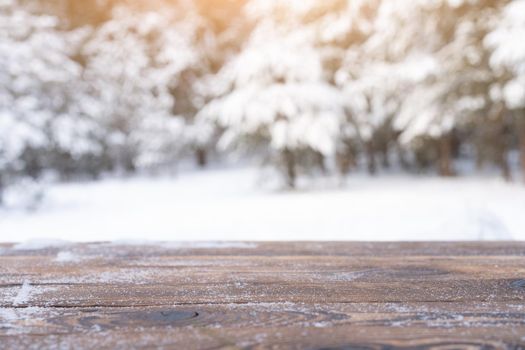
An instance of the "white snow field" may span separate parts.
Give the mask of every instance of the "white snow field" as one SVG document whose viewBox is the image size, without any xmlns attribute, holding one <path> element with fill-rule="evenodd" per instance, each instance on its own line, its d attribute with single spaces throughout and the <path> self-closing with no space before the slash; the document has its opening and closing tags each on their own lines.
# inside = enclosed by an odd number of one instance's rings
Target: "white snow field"
<svg viewBox="0 0 525 350">
<path fill-rule="evenodd" d="M 106 180 L 100 182 L 54 185 L 47 189 L 42 205 L 38 210 L 30 212 L 14 208 L 0 210 L 0 242 L 37 242 L 48 239 L 71 241 L 193 241 L 328 240 L 390 241 L 403 240 L 525 240 L 525 185 L 519 183 L 509 184 L 495 178 L 465 178 L 447 179 L 399 175 L 384 175 L 373 178 L 362 175 L 350 176 L 343 187 L 337 186 L 334 181 L 326 181 L 309 190 L 299 190 L 292 192 L 269 190 L 260 184 L 260 170 L 250 168 L 233 170 L 213 170 L 183 173 L 171 178 L 141 178 Z"/>
</svg>

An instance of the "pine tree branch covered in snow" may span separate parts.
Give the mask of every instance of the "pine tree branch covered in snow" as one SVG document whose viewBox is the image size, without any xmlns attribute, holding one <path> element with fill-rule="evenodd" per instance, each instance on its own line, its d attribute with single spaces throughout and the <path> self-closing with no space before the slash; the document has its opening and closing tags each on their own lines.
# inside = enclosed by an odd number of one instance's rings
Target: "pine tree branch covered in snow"
<svg viewBox="0 0 525 350">
<path fill-rule="evenodd" d="M 219 1 L 202 0 L 154 1 L 113 0 L 99 1 L 0 0 L 0 193 L 10 184 L 51 174 L 62 179 L 97 176 L 103 173 L 123 173 L 171 167 L 188 157 L 204 167 L 209 158 L 241 154 L 277 169 L 287 186 L 295 187 L 298 176 L 331 172 L 343 176 L 362 166 L 372 174 L 395 164 L 409 171 L 433 169 L 446 177 L 457 173 L 456 159 L 469 159 L 479 167 L 498 166 L 505 178 L 511 178 L 513 165 L 510 155 L 517 152 L 525 175 L 525 0 L 504 1 L 474 0 L 371 0 L 285 1 L 275 0 Z"/>
</svg>

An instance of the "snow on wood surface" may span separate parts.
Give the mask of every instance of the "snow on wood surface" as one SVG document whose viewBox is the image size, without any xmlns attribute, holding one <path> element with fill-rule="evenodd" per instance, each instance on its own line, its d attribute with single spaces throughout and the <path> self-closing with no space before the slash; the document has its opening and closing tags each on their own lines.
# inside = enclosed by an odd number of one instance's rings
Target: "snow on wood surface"
<svg viewBox="0 0 525 350">
<path fill-rule="evenodd" d="M 29 299 L 31 292 L 31 286 L 27 280 L 22 284 L 20 290 L 16 296 L 13 301 L 13 306 L 18 306 L 24 304 L 29 301 Z"/>
<path fill-rule="evenodd" d="M 338 348 L 427 347 L 504 349 L 525 347 L 525 293 L 522 267 L 525 262 L 525 243 L 262 243 L 234 243 L 225 244 L 166 244 L 132 245 L 109 243 L 77 244 L 22 250 L 11 244 L 4 244 L 0 260 L 0 331 L 1 345 L 10 348 L 144 348 L 148 347 L 205 348 Z"/>
</svg>

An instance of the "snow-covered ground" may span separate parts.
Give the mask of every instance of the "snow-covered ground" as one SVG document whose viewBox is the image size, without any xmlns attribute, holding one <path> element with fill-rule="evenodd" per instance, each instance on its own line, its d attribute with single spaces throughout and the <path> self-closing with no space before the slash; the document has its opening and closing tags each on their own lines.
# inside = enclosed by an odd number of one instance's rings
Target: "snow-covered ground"
<svg viewBox="0 0 525 350">
<path fill-rule="evenodd" d="M 339 187 L 327 181 L 314 189 L 291 192 L 269 190 L 260 185 L 258 168 L 235 170 L 213 170 L 183 173 L 171 178 L 142 178 L 107 180 L 101 182 L 55 185 L 47 189 L 41 208 L 33 212 L 16 209 L 0 209 L 0 241 L 16 241 L 58 239 L 71 241 L 144 240 L 179 241 L 194 241 L 301 240 L 475 240 L 480 239 L 525 240 L 525 186 L 521 184 L 508 184 L 498 179 L 476 178 L 447 179 L 394 175 L 385 175 L 375 178 L 359 175 L 349 177 L 344 187 Z"/>
</svg>

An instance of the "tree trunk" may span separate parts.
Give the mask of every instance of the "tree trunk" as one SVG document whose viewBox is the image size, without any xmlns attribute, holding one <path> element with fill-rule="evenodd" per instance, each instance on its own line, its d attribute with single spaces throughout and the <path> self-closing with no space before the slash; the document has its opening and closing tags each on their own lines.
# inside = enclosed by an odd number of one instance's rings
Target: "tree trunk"
<svg viewBox="0 0 525 350">
<path fill-rule="evenodd" d="M 295 160 L 295 156 L 292 151 L 287 149 L 283 151 L 282 156 L 283 168 L 284 168 L 286 184 L 289 188 L 295 188 L 295 183 L 297 178 L 297 174 Z"/>
<path fill-rule="evenodd" d="M 476 147 L 476 160 L 475 158 L 476 168 L 479 172 L 480 171 L 483 169 L 485 161 L 484 157 L 484 153 L 482 148 L 482 144 L 479 142 L 477 142 Z"/>
<path fill-rule="evenodd" d="M 391 163 L 390 160 L 389 144 L 388 140 L 382 140 L 381 142 L 380 149 L 379 149 L 381 157 L 382 167 L 386 169 L 390 168 Z"/>
<path fill-rule="evenodd" d="M 204 168 L 206 167 L 208 163 L 207 154 L 206 150 L 203 148 L 197 148 L 196 152 L 195 150 L 196 161 L 199 168 Z"/>
<path fill-rule="evenodd" d="M 452 144 L 452 135 L 449 133 L 442 136 L 439 140 L 439 171 L 441 176 L 448 177 L 454 176 L 455 174 L 452 163 L 453 153 L 452 154 L 453 149 Z"/>
<path fill-rule="evenodd" d="M 326 158 L 323 154 L 319 152 L 315 152 L 314 156 L 315 164 L 318 167 L 324 176 L 328 174 L 328 171 L 326 165 Z"/>
<path fill-rule="evenodd" d="M 520 152 L 520 159 L 522 174 L 523 179 L 525 182 L 525 120 L 521 120 L 519 122 L 519 132 Z M 523 118 L 525 119 L 525 117 L 521 117 Z"/>
<path fill-rule="evenodd" d="M 134 173 L 136 170 L 136 168 L 134 160 L 132 155 L 127 153 L 123 161 L 123 167 L 126 173 L 129 174 Z"/>
<path fill-rule="evenodd" d="M 356 150 L 355 145 L 352 140 L 345 140 L 343 144 L 339 150 L 336 154 L 336 164 L 339 171 L 340 175 L 345 176 L 349 174 L 351 170 L 355 169 L 357 166 Z"/>
<path fill-rule="evenodd" d="M 283 160 L 285 169 L 286 183 L 289 188 L 294 189 L 296 186 L 296 180 L 297 176 L 296 169 L 296 164 L 295 157 L 292 151 L 291 151 L 287 149 L 283 151 Z"/>
<path fill-rule="evenodd" d="M 336 154 L 336 160 L 340 175 L 345 176 L 349 174 L 350 173 L 351 169 L 355 168 L 356 164 L 355 157 L 353 153 L 354 152 L 348 151 L 347 152 L 341 153 Z"/>
<path fill-rule="evenodd" d="M 396 153 L 397 153 L 397 159 L 403 170 L 409 170 L 410 168 L 410 164 L 408 160 L 407 159 L 406 153 L 400 141 L 396 140 L 394 144 Z"/>
<path fill-rule="evenodd" d="M 367 166 L 369 174 L 374 176 L 377 172 L 377 166 L 376 159 L 375 148 L 373 140 L 368 140 L 365 145 L 366 149 Z"/>
<path fill-rule="evenodd" d="M 498 153 L 498 163 L 501 169 L 503 178 L 507 181 L 512 181 L 512 176 L 508 159 L 508 156 L 506 147 L 502 147 Z"/>
<path fill-rule="evenodd" d="M 497 149 L 496 150 L 496 162 L 502 171 L 502 175 L 506 181 L 512 181 L 512 176 L 510 166 L 508 158 L 508 144 L 505 121 L 505 114 L 502 110 L 499 117 L 497 121 L 498 123 L 496 131 L 496 141 L 495 139 Z"/>
</svg>

